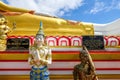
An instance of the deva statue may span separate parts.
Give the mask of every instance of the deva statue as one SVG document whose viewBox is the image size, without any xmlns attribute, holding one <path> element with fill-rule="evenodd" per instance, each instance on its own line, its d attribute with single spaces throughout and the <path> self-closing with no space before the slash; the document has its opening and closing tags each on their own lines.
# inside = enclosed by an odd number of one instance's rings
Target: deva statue
<svg viewBox="0 0 120 80">
<path fill-rule="evenodd" d="M 73 74 L 74 80 L 79 80 L 77 79 L 82 80 L 98 80 L 97 76 L 96 76 L 94 64 L 93 64 L 91 56 L 90 56 L 88 51 L 86 47 L 84 46 L 83 45 L 83 50 L 81 52 L 79 56 L 80 56 L 81 63 L 75 66 L 74 69 Z"/>
<path fill-rule="evenodd" d="M 30 55 L 28 59 L 29 64 L 32 65 L 31 71 L 30 74 L 30 80 L 49 80 L 49 73 L 47 65 L 52 63 L 52 58 L 51 49 L 46 45 L 44 41 L 45 41 L 44 38 L 45 37 L 42 29 L 42 22 L 40 22 L 40 28 L 36 35 L 35 40 L 33 45 L 31 45 L 29 51 Z"/>
<path fill-rule="evenodd" d="M 7 39 L 6 41 L 7 37 L 7 34 L 11 32 L 16 28 L 15 23 L 12 29 L 10 29 L 7 25 L 7 20 L 4 16 L 0 14 L 0 51 L 5 51 L 6 49 L 6 45 Z"/>
</svg>

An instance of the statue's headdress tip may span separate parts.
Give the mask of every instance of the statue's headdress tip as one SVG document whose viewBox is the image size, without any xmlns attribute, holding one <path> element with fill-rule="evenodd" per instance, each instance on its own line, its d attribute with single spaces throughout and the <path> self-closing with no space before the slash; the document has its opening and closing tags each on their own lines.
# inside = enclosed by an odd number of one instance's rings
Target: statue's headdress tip
<svg viewBox="0 0 120 80">
<path fill-rule="evenodd" d="M 41 20 L 40 22 L 39 29 L 37 33 L 37 35 L 44 35 L 43 29 L 43 25 Z"/>
<path fill-rule="evenodd" d="M 42 25 L 42 21 L 40 21 L 40 27 L 44 26 Z"/>
</svg>

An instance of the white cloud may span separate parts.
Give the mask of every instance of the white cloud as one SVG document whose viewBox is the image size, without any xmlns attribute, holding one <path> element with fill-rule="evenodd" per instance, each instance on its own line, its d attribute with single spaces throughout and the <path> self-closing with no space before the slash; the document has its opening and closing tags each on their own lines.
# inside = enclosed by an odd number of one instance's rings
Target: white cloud
<svg viewBox="0 0 120 80">
<path fill-rule="evenodd" d="M 91 11 L 89 12 L 94 14 L 101 11 L 105 9 L 105 4 L 102 2 L 96 2 L 93 9 L 89 10 Z"/>
<path fill-rule="evenodd" d="M 96 1 L 93 8 L 90 10 L 90 13 L 95 14 L 101 11 L 107 11 L 105 12 L 110 11 L 115 9 L 119 9 L 120 11 L 120 0 L 112 0 L 110 3 L 110 0 L 107 1 L 109 2 L 101 1 L 96 0 Z"/>
<path fill-rule="evenodd" d="M 35 12 L 39 13 L 43 13 L 56 16 L 61 16 L 67 12 L 70 12 L 68 11 L 76 9 L 82 5 L 83 0 L 6 0 L 9 4 L 9 5 L 22 8 L 30 9 L 35 10 Z"/>
</svg>

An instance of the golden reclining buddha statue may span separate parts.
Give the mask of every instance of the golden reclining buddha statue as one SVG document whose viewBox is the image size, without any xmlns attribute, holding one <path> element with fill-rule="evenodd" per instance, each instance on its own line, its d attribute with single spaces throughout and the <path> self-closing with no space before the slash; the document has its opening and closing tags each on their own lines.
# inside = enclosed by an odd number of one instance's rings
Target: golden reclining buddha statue
<svg viewBox="0 0 120 80">
<path fill-rule="evenodd" d="M 90 35 L 94 35 L 94 29 L 92 24 L 90 24 L 82 22 L 73 21 L 67 20 L 60 18 L 52 16 L 50 16 L 42 14 L 37 14 L 32 10 L 30 10 L 19 8 L 14 7 L 7 5 L 0 1 L 0 14 L 4 15 L 7 19 L 8 20 L 8 24 L 7 25 L 11 28 L 13 24 L 13 22 L 16 22 L 16 26 L 17 26 L 16 30 L 9 34 L 9 36 L 13 35 L 18 36 L 18 35 L 23 36 L 27 36 L 25 35 L 30 36 L 35 36 L 36 32 L 39 28 L 39 22 L 42 21 L 44 25 L 44 31 L 47 37 L 48 36 L 73 36 Z"/>
</svg>

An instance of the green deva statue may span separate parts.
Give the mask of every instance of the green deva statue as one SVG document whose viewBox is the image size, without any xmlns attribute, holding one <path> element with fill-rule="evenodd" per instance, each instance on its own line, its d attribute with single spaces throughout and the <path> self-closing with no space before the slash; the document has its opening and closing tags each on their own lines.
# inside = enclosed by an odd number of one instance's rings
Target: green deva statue
<svg viewBox="0 0 120 80">
<path fill-rule="evenodd" d="M 32 65 L 31 71 L 30 74 L 30 80 L 49 80 L 49 73 L 47 65 L 52 63 L 52 58 L 51 49 L 44 43 L 46 43 L 44 39 L 45 35 L 44 37 L 44 33 L 42 29 L 43 29 L 42 24 L 42 22 L 40 22 L 40 26 L 39 30 L 36 35 L 35 40 L 33 45 L 31 45 L 29 51 L 30 55 L 28 59 L 29 64 Z"/>
</svg>

